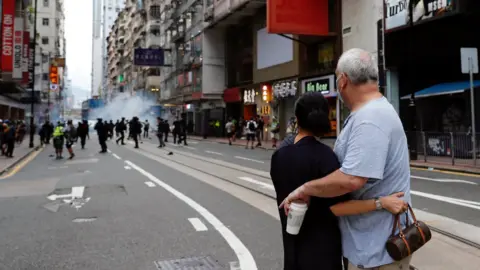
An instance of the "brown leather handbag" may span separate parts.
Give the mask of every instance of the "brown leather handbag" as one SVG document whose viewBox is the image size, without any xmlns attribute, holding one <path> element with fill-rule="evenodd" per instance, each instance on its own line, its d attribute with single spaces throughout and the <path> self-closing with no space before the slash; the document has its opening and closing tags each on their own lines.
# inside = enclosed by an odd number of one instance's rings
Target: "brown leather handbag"
<svg viewBox="0 0 480 270">
<path fill-rule="evenodd" d="M 406 216 L 406 227 L 402 230 L 400 219 L 400 214 L 394 215 L 394 223 L 392 233 L 386 244 L 386 248 L 388 253 L 395 261 L 399 261 L 411 255 L 420 248 L 428 242 L 432 238 L 431 232 L 429 228 L 425 223 L 421 221 L 417 221 L 414 213 L 410 205 L 408 205 L 408 210 L 405 212 Z M 408 213 L 410 210 L 413 220 L 413 224 L 410 224 L 410 221 Z M 395 235 L 397 228 L 399 229 L 399 233 Z"/>
</svg>

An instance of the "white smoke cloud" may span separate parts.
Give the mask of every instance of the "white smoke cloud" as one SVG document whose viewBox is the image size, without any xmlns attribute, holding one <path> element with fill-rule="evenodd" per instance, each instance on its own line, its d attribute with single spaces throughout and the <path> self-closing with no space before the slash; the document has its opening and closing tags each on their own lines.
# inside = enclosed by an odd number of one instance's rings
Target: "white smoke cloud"
<svg viewBox="0 0 480 270">
<path fill-rule="evenodd" d="M 122 93 L 117 95 L 114 99 L 105 105 L 105 107 L 91 110 L 89 118 L 92 119 L 102 118 L 104 120 L 108 121 L 112 120 L 115 122 L 123 117 L 128 120 L 135 116 L 139 117 L 140 121 L 144 121 L 147 120 L 151 123 L 155 123 L 156 115 L 152 115 L 151 107 L 156 104 L 155 99 L 146 98 L 139 95 L 130 95 L 130 93 Z"/>
</svg>

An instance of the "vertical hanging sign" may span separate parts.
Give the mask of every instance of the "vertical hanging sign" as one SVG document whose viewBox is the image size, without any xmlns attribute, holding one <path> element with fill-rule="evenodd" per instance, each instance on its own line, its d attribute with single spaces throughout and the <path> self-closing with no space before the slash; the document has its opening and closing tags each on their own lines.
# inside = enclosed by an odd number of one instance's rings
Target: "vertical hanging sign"
<svg viewBox="0 0 480 270">
<path fill-rule="evenodd" d="M 28 50 L 29 48 L 28 59 L 28 87 L 27 91 L 34 91 L 34 71 L 35 67 L 34 62 L 34 51 L 35 45 L 34 41 L 30 41 L 29 43 Z"/>
<path fill-rule="evenodd" d="M 2 12 L 1 45 L 1 66 L 2 72 L 6 72 L 9 73 L 13 71 L 13 45 L 14 23 L 15 0 L 3 0 L 2 8 Z"/>
<path fill-rule="evenodd" d="M 22 68 L 22 58 L 23 50 L 22 52 L 23 40 L 23 18 L 19 17 L 16 17 L 14 21 L 14 32 L 13 55 L 13 70 L 12 77 L 15 79 L 22 79 L 23 75 Z"/>
<path fill-rule="evenodd" d="M 23 84 L 26 88 L 27 87 L 29 80 L 28 72 L 29 64 L 29 51 L 30 35 L 29 31 L 24 31 L 23 34 L 23 38 L 22 57 L 22 86 Z"/>
</svg>

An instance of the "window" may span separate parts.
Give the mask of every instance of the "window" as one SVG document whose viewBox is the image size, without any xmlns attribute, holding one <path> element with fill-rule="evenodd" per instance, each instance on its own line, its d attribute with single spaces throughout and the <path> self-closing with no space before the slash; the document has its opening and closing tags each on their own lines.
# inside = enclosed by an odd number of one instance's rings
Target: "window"
<svg viewBox="0 0 480 270">
<path fill-rule="evenodd" d="M 42 55 L 42 63 L 47 63 L 48 61 L 48 55 Z"/>
<path fill-rule="evenodd" d="M 154 19 L 160 19 L 161 15 L 160 17 L 160 6 L 156 5 L 152 5 L 150 8 L 150 16 Z"/>
<path fill-rule="evenodd" d="M 47 73 L 43 73 L 42 76 L 42 80 L 46 81 L 49 80 L 49 74 Z"/>
<path fill-rule="evenodd" d="M 49 0 L 43 0 L 43 5 L 44 7 L 48 7 L 49 5 Z"/>
<path fill-rule="evenodd" d="M 42 44 L 44 45 L 48 45 L 49 44 L 49 40 L 48 37 L 42 37 Z"/>
<path fill-rule="evenodd" d="M 42 25 L 45 26 L 49 26 L 49 19 L 47 18 L 43 18 L 42 21 Z"/>
</svg>

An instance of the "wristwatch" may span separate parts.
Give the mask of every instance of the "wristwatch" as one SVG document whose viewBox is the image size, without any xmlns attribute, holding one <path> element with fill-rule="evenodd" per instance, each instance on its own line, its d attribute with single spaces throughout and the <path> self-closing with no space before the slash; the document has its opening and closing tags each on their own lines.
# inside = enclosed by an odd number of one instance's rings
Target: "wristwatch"
<svg viewBox="0 0 480 270">
<path fill-rule="evenodd" d="M 382 205 L 379 197 L 376 197 L 374 200 L 376 208 L 376 210 L 380 210 L 384 208 L 383 207 Z"/>
</svg>

